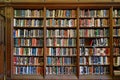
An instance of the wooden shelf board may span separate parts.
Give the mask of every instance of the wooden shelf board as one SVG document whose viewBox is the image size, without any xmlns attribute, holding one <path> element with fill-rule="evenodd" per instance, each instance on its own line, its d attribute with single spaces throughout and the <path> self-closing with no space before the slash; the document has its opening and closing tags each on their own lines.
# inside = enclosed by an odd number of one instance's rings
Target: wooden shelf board
<svg viewBox="0 0 120 80">
<path fill-rule="evenodd" d="M 28 80 L 33 79 L 35 79 L 33 80 L 39 79 L 43 80 L 44 79 L 43 76 L 39 75 L 12 75 L 11 79 L 19 79 L 17 80 L 24 79 L 30 79 Z"/>
<path fill-rule="evenodd" d="M 47 79 L 51 79 L 54 80 L 52 79 L 58 80 L 59 78 L 59 80 L 63 79 L 67 80 L 71 79 L 69 80 L 77 80 L 77 76 L 73 74 L 74 75 L 69 75 L 63 74 L 65 75 L 47 75 L 46 74 L 45 79 L 49 80 Z"/>
<path fill-rule="evenodd" d="M 81 75 L 80 74 L 79 79 L 89 79 L 94 80 L 92 79 L 97 79 L 102 80 L 100 79 L 106 80 L 107 79 L 111 79 L 113 78 L 109 75 L 104 74 L 102 75 Z"/>
</svg>

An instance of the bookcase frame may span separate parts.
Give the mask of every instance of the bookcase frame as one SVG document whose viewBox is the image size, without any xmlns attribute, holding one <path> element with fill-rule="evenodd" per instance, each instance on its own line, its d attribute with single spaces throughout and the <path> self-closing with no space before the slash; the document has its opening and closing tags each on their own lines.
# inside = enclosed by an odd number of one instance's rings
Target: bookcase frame
<svg viewBox="0 0 120 80">
<path fill-rule="evenodd" d="M 112 39 L 113 43 L 112 41 L 113 45 L 112 47 L 114 48 L 112 48 L 113 52 L 113 56 L 112 54 L 113 60 L 113 71 L 114 79 L 116 79 L 116 77 L 119 77 L 119 72 L 118 75 L 116 71 L 120 71 L 119 68 L 119 64 L 117 64 L 117 67 L 115 63 L 117 63 L 115 62 L 119 63 L 119 60 L 116 58 L 120 57 L 119 54 L 120 51 L 119 48 L 120 47 L 119 42 L 120 37 L 119 34 L 120 36 L 119 32 L 119 28 L 120 30 L 119 25 L 119 21 L 117 20 L 120 20 L 119 16 L 119 12 L 118 12 L 120 9 L 120 8 L 118 5 L 112 7 L 113 9 L 112 10 L 114 11 L 114 15 L 112 15 L 113 19 L 112 20 L 113 23 L 112 24 L 113 28 L 112 26 L 113 33 L 112 31 L 113 36 L 112 34 L 113 41 Z M 117 10 L 117 14 L 116 14 L 114 10 Z M 116 62 L 114 59 L 115 57 L 117 60 Z M 117 51 L 116 53 L 116 48 L 118 48 Z M 117 31 L 114 30 L 115 28 L 116 30 Z M 115 21 L 116 19 L 116 23 Z M 115 19 L 115 20 L 114 21 L 114 19 Z M 116 35 L 116 33 L 117 33 L 117 34 Z M 115 49 L 115 50 L 114 51 L 114 49 Z M 115 65 L 114 66 L 114 64 L 115 64 Z M 118 69 L 117 70 L 117 68 L 118 68 Z"/>
<path fill-rule="evenodd" d="M 7 49 L 6 49 L 8 54 L 7 55 L 7 70 L 10 71 L 7 75 L 8 76 L 12 79 L 41 79 L 39 80 L 47 79 L 45 80 L 52 79 L 50 80 L 61 79 L 68 80 L 68 77 L 75 80 L 82 79 L 112 79 L 114 75 L 113 74 L 113 44 L 112 45 L 113 41 L 113 31 L 112 33 L 113 27 L 112 21 L 113 19 L 112 12 L 113 8 L 117 6 L 118 7 L 120 7 L 118 3 L 67 3 L 69 4 L 65 3 L 27 3 L 27 6 L 26 3 L 11 3 L 6 10 L 10 14 L 12 14 L 6 19 L 8 20 L 7 23 L 8 23 L 7 26 L 7 34 L 6 33 L 6 35 L 9 40 L 8 42 L 7 40 Z M 13 22 L 13 11 L 14 7 L 16 10 L 17 8 L 20 9 L 40 9 L 38 8 L 42 7 L 44 12 L 43 26 L 44 28 L 43 27 L 44 35 L 44 44 L 43 48 L 44 52 L 44 66 L 43 64 L 44 68 L 43 74 L 42 78 L 41 76 L 31 75 L 33 76 L 17 75 L 18 76 L 13 75 L 12 70 L 12 62 L 13 56 L 12 58 L 13 48 L 12 34 L 13 28 L 12 30 L 13 24 L 12 26 Z M 75 9 L 77 12 L 77 18 L 76 16 L 77 21 L 77 25 L 76 29 L 77 35 L 76 40 L 77 38 L 76 45 L 77 43 L 76 48 L 77 51 L 76 56 L 76 62 L 77 60 L 76 69 L 77 69 L 76 72 L 76 76 L 72 76 L 66 75 L 65 76 L 59 75 L 53 75 L 52 77 L 52 75 L 49 77 L 45 77 L 47 76 L 46 73 L 46 64 L 47 66 L 46 59 L 47 55 L 45 54 L 47 53 L 46 48 L 47 48 L 46 41 L 47 41 L 46 38 L 46 30 L 47 32 L 46 23 L 46 12 L 47 8 L 56 9 Z M 79 40 L 79 10 L 80 8 L 85 9 L 102 9 L 107 8 L 109 11 L 109 22 L 110 20 L 109 29 L 110 32 L 109 37 L 109 42 L 110 54 L 109 59 L 110 57 L 110 66 L 109 64 L 110 69 L 110 73 L 107 75 L 85 75 L 81 76 L 79 72 L 79 55 L 80 57 L 79 52 L 80 54 L 79 45 L 80 41 Z M 11 36 L 7 35 L 8 34 L 11 34 L 9 35 Z M 10 10 L 12 11 L 9 11 Z M 7 17 L 7 14 L 6 15 Z M 8 61 L 9 60 L 11 61 Z M 9 75 L 10 74 L 12 75 Z M 51 77 L 53 78 L 50 78 Z"/>
<path fill-rule="evenodd" d="M 0 79 L 5 79 L 3 78 L 7 75 L 5 75 L 5 72 L 6 68 L 5 70 L 6 66 L 5 55 L 6 55 L 4 49 L 5 51 L 5 16 L 3 15 L 4 11 L 4 6 L 0 5 L 0 54 L 1 58 L 0 63 L 1 64 L 0 69 Z"/>
</svg>

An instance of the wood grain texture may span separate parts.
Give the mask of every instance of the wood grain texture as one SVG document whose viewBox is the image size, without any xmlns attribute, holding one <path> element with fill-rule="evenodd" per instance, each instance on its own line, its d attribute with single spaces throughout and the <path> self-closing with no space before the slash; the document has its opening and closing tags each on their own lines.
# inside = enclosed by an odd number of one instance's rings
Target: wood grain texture
<svg viewBox="0 0 120 80">
<path fill-rule="evenodd" d="M 52 2 L 53 3 L 61 3 L 59 2 L 66 3 L 71 3 L 78 2 L 78 0 L 45 0 L 46 3 Z"/>
<path fill-rule="evenodd" d="M 80 2 L 111 2 L 113 0 L 77 0 Z"/>
<path fill-rule="evenodd" d="M 11 0 L 11 2 L 44 2 L 44 0 Z"/>
<path fill-rule="evenodd" d="M 0 80 L 3 78 L 4 72 L 4 66 L 3 68 L 4 64 L 4 58 L 3 45 L 3 35 L 4 31 L 3 33 L 3 28 L 2 24 L 3 20 L 1 16 L 0 17 L 0 24 L 1 22 L 0 27 Z"/>
</svg>

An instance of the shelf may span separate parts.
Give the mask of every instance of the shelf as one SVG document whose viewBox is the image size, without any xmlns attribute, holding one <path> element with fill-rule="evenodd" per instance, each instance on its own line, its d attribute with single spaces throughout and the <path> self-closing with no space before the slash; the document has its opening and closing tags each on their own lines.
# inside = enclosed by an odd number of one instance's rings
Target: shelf
<svg viewBox="0 0 120 80">
<path fill-rule="evenodd" d="M 108 37 L 103 37 L 99 36 L 101 37 L 95 36 L 97 37 L 78 37 L 81 39 L 85 38 L 86 40 L 86 38 L 91 39 L 89 38 L 93 39 L 98 38 L 96 39 L 105 38 L 110 38 Z"/>
<path fill-rule="evenodd" d="M 114 34 L 113 38 L 120 38 L 120 36 L 115 36 Z"/>
<path fill-rule="evenodd" d="M 54 39 L 58 39 L 56 38 L 61 39 L 76 39 L 76 37 L 47 37 L 48 40 L 49 38 L 52 39 L 53 38 Z"/>
<path fill-rule="evenodd" d="M 32 38 L 39 39 L 43 39 L 45 37 L 14 37 L 14 39 L 34 39 Z"/>
<path fill-rule="evenodd" d="M 120 28 L 120 25 L 114 25 L 113 28 Z"/>
<path fill-rule="evenodd" d="M 46 46 L 49 48 L 76 48 L 76 46 Z"/>
<path fill-rule="evenodd" d="M 18 80 L 23 79 L 34 79 L 34 80 L 38 79 L 43 80 L 44 79 L 42 75 L 13 75 L 12 74 L 11 79 L 20 79 Z"/>
<path fill-rule="evenodd" d="M 44 57 L 41 55 L 26 55 L 22 54 L 24 55 L 12 55 L 15 57 Z"/>
<path fill-rule="evenodd" d="M 47 79 L 56 80 L 70 80 L 68 79 L 73 80 L 78 80 L 76 75 L 74 74 L 67 74 L 69 75 L 65 74 L 60 74 L 62 75 L 47 75 L 46 74 L 45 79 L 49 80 Z"/>
<path fill-rule="evenodd" d="M 14 18 L 23 19 L 43 19 L 45 17 L 40 17 L 28 16 L 22 16 L 24 17 L 20 16 L 14 16 Z"/>
<path fill-rule="evenodd" d="M 79 26 L 79 29 L 107 29 L 111 27 L 105 26 L 99 26 L 101 27 L 94 26 L 90 27 L 92 26 Z"/>
<path fill-rule="evenodd" d="M 114 70 L 113 73 L 114 71 L 114 76 L 120 76 L 120 70 Z"/>
<path fill-rule="evenodd" d="M 60 16 L 62 17 L 46 17 L 46 19 L 77 19 L 77 17 L 66 17 Z"/>
<path fill-rule="evenodd" d="M 112 80 L 112 77 L 110 75 L 104 74 L 93 75 L 95 74 L 91 75 L 81 75 L 80 74 L 79 79 L 85 80 L 83 79 L 87 79 L 90 80 L 88 79 L 93 80 L 99 79 L 98 80 L 100 79 L 103 80 L 101 79 L 106 80 L 110 80 L 108 79 Z"/>
<path fill-rule="evenodd" d="M 79 19 L 93 19 L 91 18 L 100 19 L 108 19 L 110 17 L 105 16 L 107 17 L 93 17 L 95 16 L 91 17 L 93 16 L 89 17 L 88 16 L 84 17 L 85 16 L 81 17 L 80 15 Z"/>
<path fill-rule="evenodd" d="M 78 48 L 83 48 L 81 47 L 88 48 L 109 48 L 109 46 L 81 46 Z"/>
<path fill-rule="evenodd" d="M 112 46 L 115 48 L 120 48 L 120 46 Z"/>
<path fill-rule="evenodd" d="M 116 57 L 119 56 L 120 56 L 120 54 L 119 53 L 116 53 L 112 55 Z"/>
<path fill-rule="evenodd" d="M 53 65 L 47 65 L 45 66 L 54 67 L 52 66 L 56 67 L 54 66 L 63 67 L 76 67 L 76 65 L 71 65 L 73 64 L 67 65 L 55 65 L 51 64 Z"/>
<path fill-rule="evenodd" d="M 67 26 L 61 27 L 48 26 L 45 28 L 50 29 L 76 29 L 77 27 L 76 26 L 72 27 Z"/>
<path fill-rule="evenodd" d="M 27 65 L 23 64 L 24 65 L 20 64 L 14 64 L 14 66 L 27 66 L 25 67 L 30 66 L 34 66 L 39 67 L 43 67 L 43 65 L 37 64 L 25 64 Z"/>
<path fill-rule="evenodd" d="M 89 64 L 78 64 L 81 66 L 109 66 L 111 64 L 91 64 L 87 63 Z"/>
<path fill-rule="evenodd" d="M 39 27 L 34 26 L 36 27 L 32 26 L 14 26 L 14 29 L 43 29 L 45 27 L 42 26 L 37 26 Z"/>
<path fill-rule="evenodd" d="M 43 48 L 43 46 L 15 46 L 13 47 L 20 48 L 18 47 L 30 48 Z"/>
<path fill-rule="evenodd" d="M 58 56 L 54 55 L 50 55 L 52 56 L 48 55 L 46 56 L 49 57 L 76 57 L 76 55 L 56 55 Z"/>
<path fill-rule="evenodd" d="M 98 57 L 105 57 L 105 56 L 109 57 L 111 55 L 80 55 L 80 57 L 95 57 L 93 56 Z"/>
<path fill-rule="evenodd" d="M 114 20 L 116 18 L 120 19 L 120 16 L 115 16 L 117 17 L 113 17 Z"/>
</svg>

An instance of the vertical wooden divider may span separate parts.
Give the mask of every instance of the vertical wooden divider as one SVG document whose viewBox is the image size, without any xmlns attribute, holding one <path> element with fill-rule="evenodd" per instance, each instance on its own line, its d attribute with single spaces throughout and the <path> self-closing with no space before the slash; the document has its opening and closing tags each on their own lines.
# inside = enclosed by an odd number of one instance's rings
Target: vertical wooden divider
<svg viewBox="0 0 120 80">
<path fill-rule="evenodd" d="M 13 16 L 12 13 L 13 15 L 12 11 L 13 12 L 12 6 L 11 8 L 8 4 L 5 8 L 6 24 L 5 27 L 6 27 L 5 31 L 6 35 L 5 34 L 6 38 L 5 37 L 6 40 L 5 41 L 6 45 L 5 49 L 6 47 L 6 64 L 5 62 L 6 66 L 6 74 L 7 78 L 8 78 L 12 77 L 11 73 L 12 75 L 12 65 L 13 67 L 12 62 L 14 60 L 11 60 L 12 58 L 11 54 L 12 52 L 13 47 L 12 49 L 11 47 L 13 42 L 11 38 L 12 36 L 13 38 L 12 34 L 11 29 L 13 21 L 11 20 Z M 12 43 L 11 44 L 11 42 L 12 42 Z"/>
<path fill-rule="evenodd" d="M 43 9 L 44 13 L 44 17 L 43 15 L 44 19 L 44 22 L 43 20 L 44 27 L 43 25 L 44 29 L 43 27 L 44 31 L 44 50 L 43 48 L 44 52 L 44 69 L 43 67 L 44 71 L 43 73 L 45 74 L 43 75 L 45 79 L 46 74 L 46 56 L 47 58 L 46 53 L 47 52 L 46 49 L 47 51 L 46 46 L 46 7 L 44 5 L 44 11 Z"/>
<path fill-rule="evenodd" d="M 77 40 L 76 38 L 77 42 L 77 78 L 79 78 L 79 51 L 80 53 L 79 48 L 79 7 L 77 7 L 77 29 L 76 27 L 77 31 Z"/>
<path fill-rule="evenodd" d="M 111 7 L 110 10 L 109 14 L 110 12 L 110 36 L 109 40 L 110 48 L 110 75 L 113 76 L 113 17 L 112 13 L 113 11 L 113 7 Z"/>
</svg>

